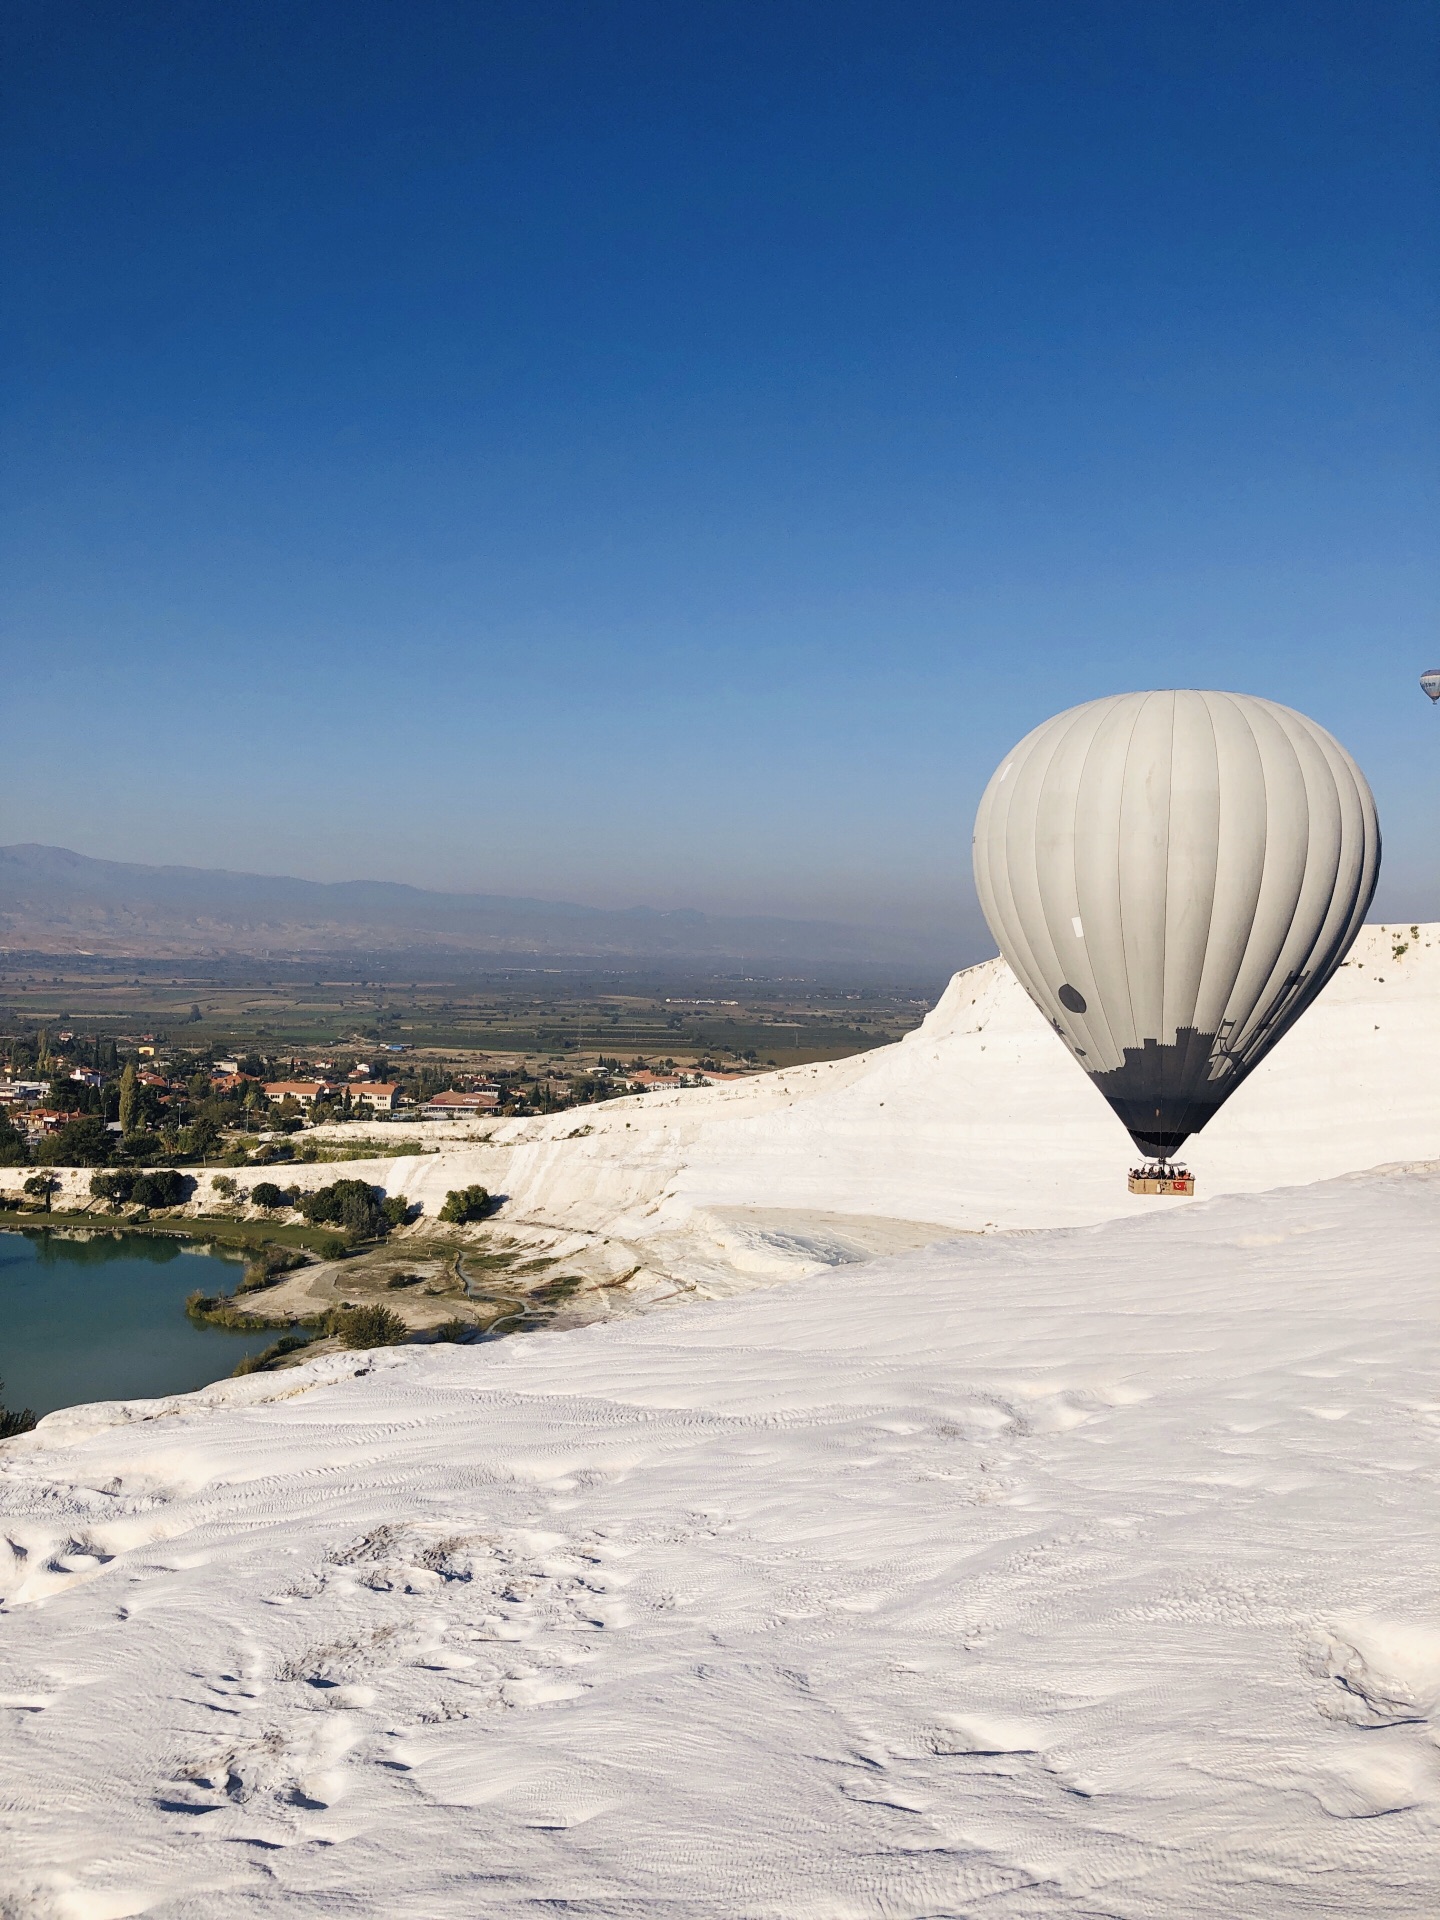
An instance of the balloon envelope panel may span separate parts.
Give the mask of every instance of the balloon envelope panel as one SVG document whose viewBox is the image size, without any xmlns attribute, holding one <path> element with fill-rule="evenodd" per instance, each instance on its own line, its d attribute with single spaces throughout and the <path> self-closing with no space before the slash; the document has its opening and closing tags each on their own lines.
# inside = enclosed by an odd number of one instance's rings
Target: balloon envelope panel
<svg viewBox="0 0 1440 1920">
<path fill-rule="evenodd" d="M 1004 957 L 1144 1152 L 1167 1156 L 1201 1128 L 1316 996 L 1343 959 L 1363 921 L 1378 879 L 1380 837 L 1372 795 L 1355 762 L 1324 729 L 1289 708 L 1250 696 L 1185 690 L 1128 694 L 1090 702 L 1045 721 L 1008 755 L 986 789 L 976 820 L 973 863 L 982 909 Z"/>
</svg>

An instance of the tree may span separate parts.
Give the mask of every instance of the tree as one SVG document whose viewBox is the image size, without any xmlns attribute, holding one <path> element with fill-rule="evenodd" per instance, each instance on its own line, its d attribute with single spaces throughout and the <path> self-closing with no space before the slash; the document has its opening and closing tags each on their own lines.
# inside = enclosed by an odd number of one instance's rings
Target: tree
<svg viewBox="0 0 1440 1920">
<path fill-rule="evenodd" d="M 29 1152 L 25 1138 L 13 1124 L 7 1112 L 0 1108 L 0 1165 L 14 1166 L 28 1164 Z"/>
<path fill-rule="evenodd" d="M 121 1074 L 119 1108 L 118 1115 L 123 1135 L 128 1135 L 135 1131 L 137 1098 L 139 1085 L 136 1067 L 134 1061 L 128 1061 Z"/>
<path fill-rule="evenodd" d="M 324 1317 L 324 1330 L 337 1336 L 345 1347 L 355 1349 L 365 1349 L 401 1343 L 408 1339 L 408 1329 L 402 1317 L 383 1305 L 332 1308 Z"/>
<path fill-rule="evenodd" d="M 99 1090 L 74 1079 L 67 1073 L 61 1073 L 52 1078 L 48 1096 L 48 1104 L 55 1110 L 66 1112 L 99 1112 L 102 1104 Z"/>
<path fill-rule="evenodd" d="M 334 1224 L 341 1227 L 354 1239 L 382 1238 L 390 1227 L 379 1196 L 367 1183 L 356 1179 L 343 1179 L 299 1197 L 297 1205 L 307 1220 L 317 1224 Z"/>
<path fill-rule="evenodd" d="M 30 1198 L 44 1198 L 44 1210 L 47 1214 L 52 1211 L 52 1201 L 54 1193 L 60 1190 L 61 1183 L 57 1177 L 50 1173 L 31 1175 L 24 1183 L 23 1190 Z"/>
<path fill-rule="evenodd" d="M 184 1204 L 193 1188 L 194 1182 L 175 1169 L 159 1169 L 137 1175 L 131 1193 L 132 1200 L 139 1206 L 167 1208 Z"/>
<path fill-rule="evenodd" d="M 208 1157 L 218 1144 L 221 1136 L 221 1129 L 209 1115 L 203 1115 L 192 1122 L 188 1130 L 189 1151 L 202 1161 Z"/>
<path fill-rule="evenodd" d="M 260 1181 L 250 1191 L 251 1202 L 268 1210 L 289 1209 L 294 1203 L 291 1194 L 279 1187 L 276 1183 L 269 1181 Z"/>
<path fill-rule="evenodd" d="M 37 1150 L 37 1158 L 44 1164 L 67 1166 L 85 1166 L 104 1165 L 112 1157 L 114 1138 L 98 1116 L 86 1115 L 70 1122 L 42 1139 Z"/>
<path fill-rule="evenodd" d="M 93 1197 L 105 1200 L 116 1211 L 131 1199 L 136 1176 L 130 1169 L 120 1169 L 112 1172 L 99 1172 L 93 1175 L 90 1182 L 90 1192 Z"/>
<path fill-rule="evenodd" d="M 483 1219 L 492 1209 L 491 1195 L 484 1186 L 476 1184 L 457 1190 L 449 1191 L 438 1215 L 440 1220 L 455 1224 L 466 1224 Z"/>
</svg>

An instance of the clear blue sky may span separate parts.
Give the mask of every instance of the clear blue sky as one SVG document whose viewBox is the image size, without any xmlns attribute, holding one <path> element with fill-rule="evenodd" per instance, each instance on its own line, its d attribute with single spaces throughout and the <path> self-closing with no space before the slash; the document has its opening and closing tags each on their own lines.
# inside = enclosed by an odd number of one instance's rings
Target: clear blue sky
<svg viewBox="0 0 1440 1920">
<path fill-rule="evenodd" d="M 1371 774 L 1388 837 L 1387 913 L 1439 914 L 1440 721 L 1414 683 L 1440 656 L 1437 532 L 1437 5 L 1024 0 L 606 3 L 40 4 L 18 0 L 4 16 L 4 438 L 5 840 L 42 839 L 100 855 L 581 898 L 965 926 L 973 917 L 968 838 L 978 792 L 1005 748 L 1056 708 L 1135 685 L 1218 685 L 1284 699 L 1334 729 Z"/>
</svg>

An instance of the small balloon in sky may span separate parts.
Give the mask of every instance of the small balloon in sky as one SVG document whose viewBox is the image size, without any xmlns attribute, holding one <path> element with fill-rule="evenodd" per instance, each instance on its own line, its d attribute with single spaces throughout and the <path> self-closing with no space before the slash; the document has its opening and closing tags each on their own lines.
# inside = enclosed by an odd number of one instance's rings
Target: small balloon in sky
<svg viewBox="0 0 1440 1920">
<path fill-rule="evenodd" d="M 1420 678 L 1420 686 L 1432 702 L 1440 701 L 1440 669 L 1434 669 L 1423 673 Z"/>
<path fill-rule="evenodd" d="M 1187 690 L 1133 693 L 1096 700 L 1047 720 L 1007 755 L 982 796 L 974 834 L 975 877 L 982 907 L 1001 954 L 1146 1155 L 1166 1161 L 1209 1120 L 1316 998 L 1350 949 L 1374 895 L 1382 846 L 1369 784 L 1349 754 L 1321 726 L 1287 707 L 1245 695 Z"/>
</svg>

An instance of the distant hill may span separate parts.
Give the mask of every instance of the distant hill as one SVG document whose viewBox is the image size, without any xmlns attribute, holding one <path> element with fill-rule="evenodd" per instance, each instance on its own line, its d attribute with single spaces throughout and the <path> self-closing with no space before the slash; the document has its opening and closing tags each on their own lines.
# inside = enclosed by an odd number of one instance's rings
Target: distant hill
<svg viewBox="0 0 1440 1920">
<path fill-rule="evenodd" d="M 600 961 L 692 961 L 883 966 L 933 972 L 977 957 L 950 939 L 816 921 L 712 916 L 697 911 L 607 910 L 567 903 L 482 894 L 448 894 L 378 880 L 329 883 L 179 866 L 152 866 L 93 859 L 63 848 L 29 844 L 0 847 L 0 944 L 12 951 L 107 954 L 159 958 L 236 954 L 296 955 L 362 948 L 368 952 L 423 951 L 487 958 L 562 956 Z"/>
</svg>

